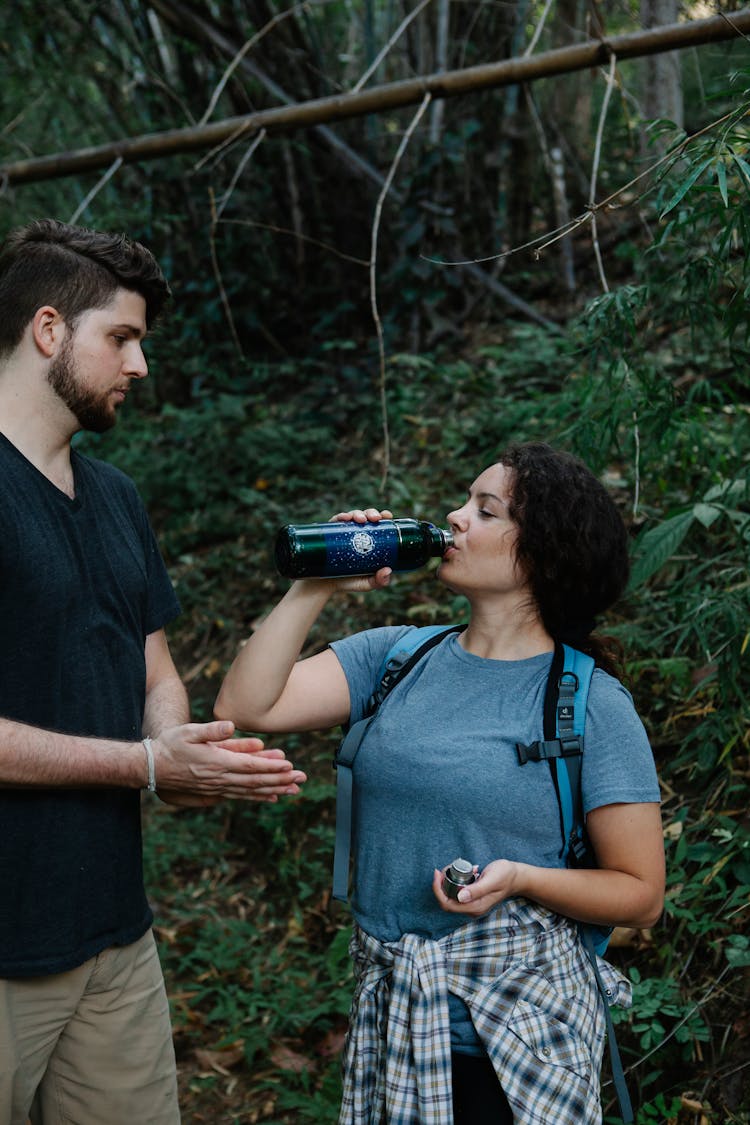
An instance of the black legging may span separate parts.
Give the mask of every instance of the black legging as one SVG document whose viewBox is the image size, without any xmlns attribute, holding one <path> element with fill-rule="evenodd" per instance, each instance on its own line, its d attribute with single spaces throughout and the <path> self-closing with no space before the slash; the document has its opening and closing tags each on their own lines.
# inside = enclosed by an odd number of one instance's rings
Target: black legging
<svg viewBox="0 0 750 1125">
<path fill-rule="evenodd" d="M 487 1054 L 480 1056 L 453 1052 L 451 1056 L 454 1121 L 456 1125 L 513 1125 L 513 1114 Z"/>
</svg>

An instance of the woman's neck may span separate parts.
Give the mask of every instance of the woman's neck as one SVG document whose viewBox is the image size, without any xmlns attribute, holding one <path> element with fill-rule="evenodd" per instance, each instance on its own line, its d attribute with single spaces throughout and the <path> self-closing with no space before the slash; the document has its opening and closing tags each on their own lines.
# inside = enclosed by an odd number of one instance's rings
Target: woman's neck
<svg viewBox="0 0 750 1125">
<path fill-rule="evenodd" d="M 527 606 L 517 608 L 515 612 L 509 614 L 506 610 L 479 609 L 474 605 L 467 628 L 460 636 L 460 643 L 467 652 L 487 659 L 508 660 L 524 659 L 554 650 L 554 643 L 535 611 Z"/>
</svg>

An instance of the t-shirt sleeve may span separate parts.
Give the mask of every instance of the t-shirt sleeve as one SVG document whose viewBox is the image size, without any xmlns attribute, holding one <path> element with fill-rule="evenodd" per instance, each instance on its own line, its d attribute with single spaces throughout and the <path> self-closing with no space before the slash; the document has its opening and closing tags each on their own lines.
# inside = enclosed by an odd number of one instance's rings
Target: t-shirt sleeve
<svg viewBox="0 0 750 1125">
<path fill-rule="evenodd" d="M 132 482 L 127 481 L 131 487 L 131 501 L 135 508 L 139 536 L 141 540 L 146 571 L 147 595 L 144 617 L 144 630 L 146 635 L 158 631 L 181 613 L 181 607 L 164 562 L 146 510 Z"/>
<path fill-rule="evenodd" d="M 147 520 L 147 537 L 144 544 L 147 559 L 149 590 L 149 604 L 146 622 L 146 630 L 147 634 L 157 631 L 180 614 L 181 607 L 160 552 L 153 532 Z"/>
<path fill-rule="evenodd" d="M 348 683 L 351 703 L 350 722 L 357 722 L 365 713 L 368 702 L 379 681 L 379 673 L 387 654 L 394 643 L 402 636 L 409 632 L 414 626 L 379 627 L 378 628 L 354 634 L 331 643 L 329 647 L 333 650 L 343 668 Z"/>
<path fill-rule="evenodd" d="M 591 682 L 586 717 L 582 774 L 582 792 L 585 814 L 598 807 L 616 803 L 659 802 L 661 796 L 653 755 L 645 729 L 636 711 L 630 694 L 617 680 L 600 670 L 596 670 Z"/>
</svg>

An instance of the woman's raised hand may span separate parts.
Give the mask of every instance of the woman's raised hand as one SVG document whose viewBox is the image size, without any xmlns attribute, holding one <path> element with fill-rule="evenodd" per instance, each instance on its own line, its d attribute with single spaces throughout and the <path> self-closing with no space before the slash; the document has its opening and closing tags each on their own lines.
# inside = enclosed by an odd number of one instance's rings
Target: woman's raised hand
<svg viewBox="0 0 750 1125">
<path fill-rule="evenodd" d="M 355 509 L 345 512 L 339 513 L 332 517 L 331 522 L 350 522 L 352 521 L 360 523 L 372 522 L 376 523 L 383 519 L 392 519 L 394 514 L 389 510 L 380 510 L 373 507 L 365 509 Z"/>
<path fill-rule="evenodd" d="M 392 568 L 384 567 L 373 574 L 365 576 L 352 576 L 335 579 L 337 588 L 352 592 L 361 592 L 384 587 L 389 584 L 392 572 Z M 373 507 L 369 507 L 365 509 L 354 509 L 338 513 L 332 517 L 331 522 L 377 523 L 382 519 L 393 519 L 393 513 L 387 509 L 380 510 Z"/>
</svg>

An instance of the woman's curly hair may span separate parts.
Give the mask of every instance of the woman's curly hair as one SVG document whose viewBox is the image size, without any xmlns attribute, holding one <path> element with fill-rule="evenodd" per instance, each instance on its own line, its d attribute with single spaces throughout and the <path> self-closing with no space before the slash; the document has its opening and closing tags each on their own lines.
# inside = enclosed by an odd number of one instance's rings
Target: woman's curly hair
<svg viewBox="0 0 750 1125">
<path fill-rule="evenodd" d="M 516 558 L 526 577 L 544 626 L 554 640 L 567 643 L 592 655 L 605 670 L 616 671 L 619 663 L 618 645 L 609 638 L 592 636 L 597 617 L 617 601 L 624 591 L 629 577 L 628 534 L 619 512 L 603 485 L 579 458 L 540 442 L 511 444 L 498 460 L 511 471 L 511 493 L 510 514 L 518 527 Z"/>
</svg>

